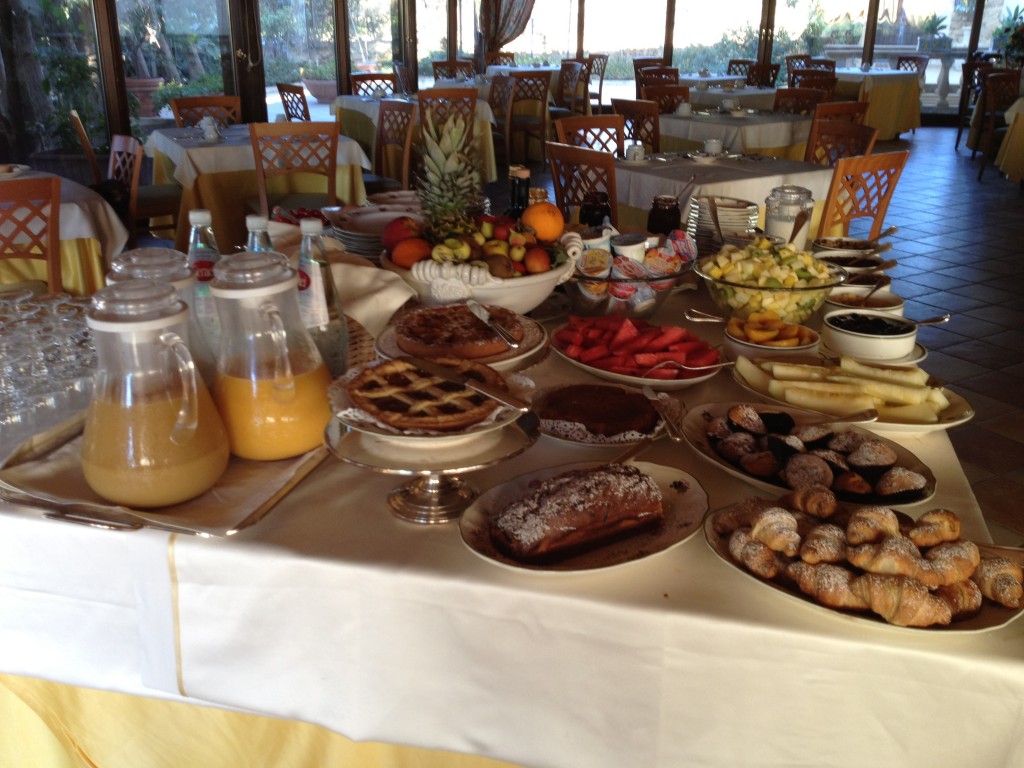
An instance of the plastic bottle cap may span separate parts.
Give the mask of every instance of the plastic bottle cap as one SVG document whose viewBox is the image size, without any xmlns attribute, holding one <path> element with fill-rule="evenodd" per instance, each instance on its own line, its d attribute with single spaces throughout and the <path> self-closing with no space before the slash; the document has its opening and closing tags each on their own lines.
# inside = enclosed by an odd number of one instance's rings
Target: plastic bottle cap
<svg viewBox="0 0 1024 768">
<path fill-rule="evenodd" d="M 323 222 L 317 218 L 305 218 L 300 220 L 300 233 L 304 235 L 321 235 L 323 232 Z"/>
<path fill-rule="evenodd" d="M 212 215 L 210 211 L 206 209 L 194 209 L 189 212 L 188 218 L 190 226 L 197 226 L 204 227 L 212 225 Z"/>
<path fill-rule="evenodd" d="M 248 231 L 259 230 L 267 230 L 269 222 L 267 217 L 256 214 L 251 214 L 246 216 L 246 227 Z"/>
</svg>

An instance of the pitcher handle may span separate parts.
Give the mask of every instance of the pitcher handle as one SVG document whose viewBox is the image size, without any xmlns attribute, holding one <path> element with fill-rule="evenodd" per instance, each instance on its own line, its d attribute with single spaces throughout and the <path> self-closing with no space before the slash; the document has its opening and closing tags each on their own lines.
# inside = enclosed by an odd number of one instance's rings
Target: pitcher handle
<svg viewBox="0 0 1024 768">
<path fill-rule="evenodd" d="M 259 310 L 265 319 L 270 329 L 270 335 L 274 348 L 273 389 L 272 396 L 275 401 L 284 404 L 292 402 L 295 396 L 295 383 L 287 346 L 287 336 L 284 323 L 277 306 L 273 302 L 267 301 L 260 305 Z"/>
<path fill-rule="evenodd" d="M 198 403 L 196 367 L 185 342 L 177 333 L 165 332 L 160 335 L 159 339 L 175 357 L 182 386 L 182 400 L 175 424 L 169 437 L 173 443 L 180 445 L 190 442 L 194 437 L 198 424 Z"/>
</svg>

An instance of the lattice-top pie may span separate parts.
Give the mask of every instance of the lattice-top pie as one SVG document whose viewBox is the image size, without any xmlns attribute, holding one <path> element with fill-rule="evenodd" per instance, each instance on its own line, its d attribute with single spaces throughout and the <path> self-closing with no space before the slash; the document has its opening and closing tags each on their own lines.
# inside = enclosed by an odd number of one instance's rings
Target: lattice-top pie
<svg viewBox="0 0 1024 768">
<path fill-rule="evenodd" d="M 400 349 L 411 355 L 428 358 L 449 357 L 472 359 L 487 357 L 507 351 L 508 347 L 492 328 L 472 314 L 464 303 L 443 306 L 422 308 L 407 313 L 396 322 L 395 339 Z M 493 319 L 510 332 L 517 341 L 522 341 L 525 334 L 524 327 L 515 313 L 501 307 L 489 306 L 489 310 Z"/>
<path fill-rule="evenodd" d="M 465 386 L 422 371 L 406 360 L 390 360 L 365 369 L 348 383 L 347 392 L 353 404 L 383 423 L 399 429 L 416 430 L 454 431 L 476 424 L 488 417 L 498 406 L 497 402 Z M 445 358 L 435 361 L 459 372 L 466 377 L 506 390 L 508 385 L 497 372 L 485 365 L 464 360 Z"/>
</svg>

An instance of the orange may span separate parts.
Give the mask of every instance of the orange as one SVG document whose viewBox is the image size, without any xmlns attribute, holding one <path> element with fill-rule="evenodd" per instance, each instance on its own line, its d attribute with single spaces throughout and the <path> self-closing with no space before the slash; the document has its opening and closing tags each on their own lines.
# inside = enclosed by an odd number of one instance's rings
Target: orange
<svg viewBox="0 0 1024 768">
<path fill-rule="evenodd" d="M 563 232 L 566 226 L 561 212 L 556 205 L 548 201 L 539 201 L 528 205 L 521 217 L 521 224 L 533 230 L 538 240 L 550 242 L 556 240 Z"/>
<path fill-rule="evenodd" d="M 391 260 L 395 265 L 409 269 L 417 262 L 430 257 L 433 246 L 430 242 L 422 238 L 408 238 L 397 243 L 391 252 Z"/>
</svg>

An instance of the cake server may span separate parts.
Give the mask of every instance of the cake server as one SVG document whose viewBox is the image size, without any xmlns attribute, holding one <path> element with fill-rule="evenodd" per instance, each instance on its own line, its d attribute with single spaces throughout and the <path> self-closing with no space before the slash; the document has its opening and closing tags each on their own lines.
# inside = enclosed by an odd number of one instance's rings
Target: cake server
<svg viewBox="0 0 1024 768">
<path fill-rule="evenodd" d="M 507 344 L 509 348 L 514 350 L 519 348 L 520 344 L 508 330 L 494 319 L 486 308 L 475 300 L 469 299 L 466 303 L 467 307 L 473 315 L 489 326 Z"/>
<path fill-rule="evenodd" d="M 411 356 L 404 356 L 400 358 L 424 372 L 467 387 L 487 396 L 498 402 L 521 412 L 530 411 L 530 404 L 507 392 L 464 375 L 453 369 L 434 362 Z"/>
<path fill-rule="evenodd" d="M 651 403 L 664 422 L 667 433 L 671 440 L 678 442 L 682 442 L 684 438 L 683 432 L 679 425 L 669 412 L 659 395 L 649 386 L 645 385 L 642 390 L 643 394 Z"/>
</svg>

